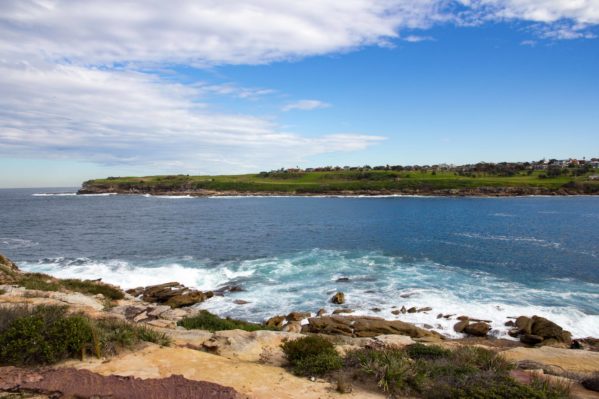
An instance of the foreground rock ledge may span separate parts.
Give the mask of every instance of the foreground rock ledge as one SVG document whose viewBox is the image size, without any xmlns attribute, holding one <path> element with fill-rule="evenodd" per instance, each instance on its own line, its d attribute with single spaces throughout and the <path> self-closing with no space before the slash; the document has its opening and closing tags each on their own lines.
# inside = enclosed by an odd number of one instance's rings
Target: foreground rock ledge
<svg viewBox="0 0 599 399">
<path fill-rule="evenodd" d="M 361 316 L 324 316 L 309 318 L 309 323 L 307 327 L 308 332 L 349 336 L 356 337 L 372 337 L 391 334 L 406 335 L 415 338 L 428 338 L 434 340 L 444 339 L 440 334 L 420 328 L 408 323 L 397 320 L 386 320 L 382 318 Z"/>
<path fill-rule="evenodd" d="M 32 370 L 13 367 L 0 367 L 0 391 L 5 391 L 19 393 L 33 393 L 62 398 L 85 398 L 162 399 L 167 398 L 188 399 L 241 399 L 246 397 L 240 394 L 232 388 L 209 382 L 189 380 L 180 375 L 175 375 L 165 378 L 153 378 L 145 379 L 112 375 L 104 376 L 85 370 L 78 370 L 73 368 Z"/>
</svg>

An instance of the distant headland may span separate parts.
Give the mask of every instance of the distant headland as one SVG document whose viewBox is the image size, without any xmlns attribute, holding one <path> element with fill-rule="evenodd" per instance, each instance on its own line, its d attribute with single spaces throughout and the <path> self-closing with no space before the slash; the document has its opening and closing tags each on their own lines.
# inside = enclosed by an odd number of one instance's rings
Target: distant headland
<svg viewBox="0 0 599 399">
<path fill-rule="evenodd" d="M 580 160 L 575 159 L 561 160 L 554 159 L 529 162 L 480 163 L 464 165 L 416 165 L 408 166 L 394 165 L 349 167 L 331 166 L 301 169 L 293 168 L 274 170 L 255 174 L 210 176 L 170 175 L 135 177 L 111 177 L 86 181 L 77 193 L 84 194 L 115 193 L 120 194 L 219 196 L 285 195 L 292 196 L 330 195 L 335 196 L 415 195 L 434 196 L 518 196 L 541 195 L 599 195 L 599 158 Z"/>
</svg>

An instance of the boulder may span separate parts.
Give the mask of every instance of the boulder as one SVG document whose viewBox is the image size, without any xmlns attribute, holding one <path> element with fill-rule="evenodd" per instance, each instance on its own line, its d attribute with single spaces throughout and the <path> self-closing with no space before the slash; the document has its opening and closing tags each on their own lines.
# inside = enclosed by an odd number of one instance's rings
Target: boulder
<svg viewBox="0 0 599 399">
<path fill-rule="evenodd" d="M 286 320 L 285 316 L 273 316 L 266 321 L 265 325 L 269 327 L 274 327 L 278 328 L 283 326 L 284 321 Z"/>
<path fill-rule="evenodd" d="M 325 309 L 322 308 L 318 310 L 317 315 L 318 316 L 320 317 L 321 316 L 325 315 L 326 313 Z"/>
<path fill-rule="evenodd" d="M 411 308 L 407 309 L 407 313 L 415 313 L 417 312 L 417 308 L 415 307 L 409 307 Z"/>
<path fill-rule="evenodd" d="M 288 323 L 282 328 L 282 331 L 286 332 L 295 333 L 301 333 L 302 331 L 302 326 L 300 322 L 298 321 L 292 321 Z"/>
<path fill-rule="evenodd" d="M 459 322 L 455 324 L 453 328 L 455 332 L 462 333 L 466 327 L 469 323 L 469 320 L 466 319 L 466 320 L 459 321 Z"/>
<path fill-rule="evenodd" d="M 141 296 L 142 299 L 147 302 L 164 304 L 174 308 L 189 306 L 202 302 L 210 298 L 214 295 L 212 291 L 204 292 L 188 288 L 177 282 L 171 282 L 163 284 L 145 287 L 146 288 L 135 288 L 126 292 L 134 296 Z"/>
<path fill-rule="evenodd" d="M 400 313 L 404 314 L 407 313 L 407 308 L 406 310 L 405 306 L 402 306 L 400 310 Z"/>
<path fill-rule="evenodd" d="M 521 334 L 532 334 L 532 319 L 528 317 L 524 316 L 521 316 L 516 319 L 515 324 Z"/>
<path fill-rule="evenodd" d="M 340 309 L 337 309 L 333 311 L 333 314 L 352 313 L 353 313 L 353 310 L 348 308 L 344 308 Z"/>
<path fill-rule="evenodd" d="M 487 323 L 481 322 L 477 322 L 475 323 L 469 324 L 464 328 L 463 332 L 470 335 L 482 337 L 486 336 L 491 328 Z"/>
<path fill-rule="evenodd" d="M 543 337 L 544 339 L 553 338 L 560 340 L 562 337 L 563 330 L 560 326 L 553 322 L 545 318 L 537 316 L 533 316 L 532 321 L 531 332 L 533 335 L 537 335 Z"/>
<path fill-rule="evenodd" d="M 331 302 L 335 304 L 341 304 L 345 303 L 345 296 L 343 292 L 338 292 L 331 298 Z"/>
<path fill-rule="evenodd" d="M 395 315 L 399 315 L 401 312 L 401 311 L 396 309 L 396 310 L 391 311 L 391 313 Z"/>
<path fill-rule="evenodd" d="M 418 308 L 417 312 L 427 312 L 432 310 L 432 308 L 430 307 L 424 307 L 419 309 Z"/>
<path fill-rule="evenodd" d="M 290 322 L 293 321 L 300 321 L 308 318 L 312 316 L 310 312 L 292 312 L 287 315 L 286 320 Z"/>
<path fill-rule="evenodd" d="M 313 318 L 309 318 L 309 322 L 308 327 L 310 332 L 327 334 L 338 335 L 352 336 L 353 332 L 353 328 L 351 326 L 351 322 L 344 318 L 340 316 L 322 316 L 324 317 Z"/>
<path fill-rule="evenodd" d="M 599 392 L 599 376 L 594 376 L 596 377 L 591 377 L 583 379 L 581 382 L 582 386 L 587 389 L 593 391 Z"/>
</svg>

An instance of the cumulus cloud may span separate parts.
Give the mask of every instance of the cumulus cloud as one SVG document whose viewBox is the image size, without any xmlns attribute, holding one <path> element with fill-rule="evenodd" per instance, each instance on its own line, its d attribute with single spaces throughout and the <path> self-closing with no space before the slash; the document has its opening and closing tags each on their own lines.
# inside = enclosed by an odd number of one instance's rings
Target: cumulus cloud
<svg viewBox="0 0 599 399">
<path fill-rule="evenodd" d="M 298 100 L 300 101 L 293 102 L 285 105 L 282 109 L 283 111 L 300 110 L 311 110 L 327 108 L 331 106 L 330 104 L 319 100 Z"/>
</svg>

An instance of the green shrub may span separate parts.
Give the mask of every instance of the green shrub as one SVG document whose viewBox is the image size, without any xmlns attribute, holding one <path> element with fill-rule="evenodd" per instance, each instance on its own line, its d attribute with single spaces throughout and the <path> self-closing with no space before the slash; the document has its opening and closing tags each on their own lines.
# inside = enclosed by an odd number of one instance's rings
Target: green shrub
<svg viewBox="0 0 599 399">
<path fill-rule="evenodd" d="M 6 292 L 6 290 L 0 288 L 0 295 L 4 295 Z"/>
<path fill-rule="evenodd" d="M 81 314 L 67 314 L 67 307 L 53 306 L 44 306 L 32 307 L 21 306 L 17 307 L 0 307 L 0 365 L 37 365 L 52 364 L 68 358 L 84 357 L 87 353 L 98 357 L 104 354 L 116 354 L 119 348 L 130 348 L 142 341 L 152 342 L 162 345 L 170 345 L 169 337 L 146 326 L 135 325 L 119 320 L 110 319 L 94 321 Z"/>
<path fill-rule="evenodd" d="M 549 399 L 568 398 L 569 386 L 562 384 L 557 385 L 543 380 L 535 380 L 529 385 L 520 384 L 509 375 L 514 366 L 492 351 L 477 347 L 463 347 L 453 350 L 449 350 L 436 346 L 427 346 L 416 344 L 400 349 L 362 349 L 348 354 L 346 361 L 347 367 L 356 369 L 368 376 L 373 376 L 380 387 L 386 392 L 435 399 Z"/>
<path fill-rule="evenodd" d="M 452 354 L 450 350 L 443 348 L 437 345 L 426 345 L 419 343 L 415 343 L 417 344 L 410 345 L 406 347 L 406 351 L 408 356 L 413 359 L 430 359 L 445 358 Z"/>
<path fill-rule="evenodd" d="M 63 287 L 69 290 L 94 295 L 101 294 L 110 299 L 115 300 L 124 299 L 124 292 L 115 287 L 99 282 L 86 280 L 70 279 L 59 280 Z"/>
<path fill-rule="evenodd" d="M 30 290 L 51 291 L 57 291 L 60 289 L 60 285 L 57 280 L 50 276 L 45 274 L 39 273 L 26 273 L 19 279 L 18 283 L 25 288 Z"/>
<path fill-rule="evenodd" d="M 298 375 L 309 376 L 320 376 L 332 371 L 340 369 L 343 365 L 342 359 L 331 342 L 319 336 L 308 336 L 294 340 L 285 342 L 282 346 L 283 351 L 292 367 L 294 373 Z"/>
<path fill-rule="evenodd" d="M 184 318 L 177 323 L 178 325 L 188 329 L 196 329 L 207 330 L 212 332 L 217 331 L 239 329 L 247 331 L 268 330 L 275 330 L 275 328 L 266 326 L 261 324 L 253 323 L 227 318 L 223 319 L 203 309 L 198 315 Z"/>
</svg>

